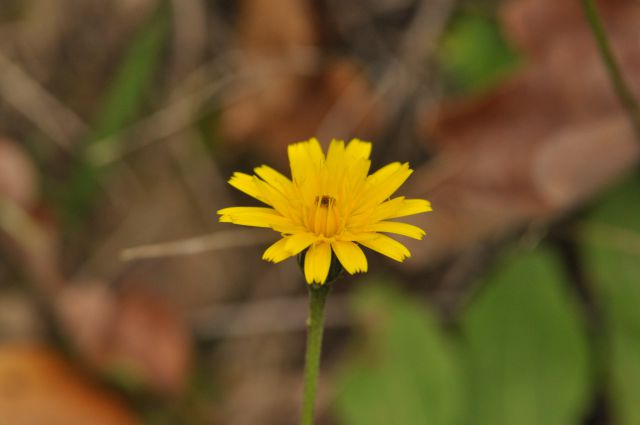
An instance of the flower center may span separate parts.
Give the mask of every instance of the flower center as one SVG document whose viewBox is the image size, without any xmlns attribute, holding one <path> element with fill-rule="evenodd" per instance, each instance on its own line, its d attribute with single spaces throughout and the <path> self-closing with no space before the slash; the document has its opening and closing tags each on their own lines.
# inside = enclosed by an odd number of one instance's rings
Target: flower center
<svg viewBox="0 0 640 425">
<path fill-rule="evenodd" d="M 309 214 L 309 228 L 317 235 L 328 237 L 334 236 L 339 227 L 339 217 L 337 209 L 335 208 L 336 198 L 326 195 L 316 196 L 314 205 Z"/>
<path fill-rule="evenodd" d="M 321 207 L 329 208 L 331 206 L 335 203 L 335 198 L 332 197 L 327 195 L 322 195 L 324 196 L 316 196 L 315 203 Z"/>
</svg>

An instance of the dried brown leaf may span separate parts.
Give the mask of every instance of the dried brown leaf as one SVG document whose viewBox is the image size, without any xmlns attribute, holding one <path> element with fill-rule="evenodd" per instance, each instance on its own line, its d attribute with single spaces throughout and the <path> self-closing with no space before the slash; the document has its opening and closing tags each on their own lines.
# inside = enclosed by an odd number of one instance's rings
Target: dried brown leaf
<svg viewBox="0 0 640 425">
<path fill-rule="evenodd" d="M 417 260 L 412 263 L 416 267 L 481 241 L 500 236 L 528 222 L 553 218 L 580 204 L 613 181 L 637 162 L 640 151 L 629 121 L 613 90 L 578 2 L 558 2 L 551 0 L 520 0 L 506 4 L 502 12 L 502 20 L 508 34 L 526 53 L 527 59 L 522 71 L 493 91 L 479 97 L 446 103 L 437 113 L 427 115 L 425 132 L 436 142 L 440 154 L 436 162 L 419 171 L 412 189 L 413 193 L 432 199 L 435 212 L 417 221 L 431 230 L 430 240 L 424 244 L 414 244 Z M 606 27 L 626 77 L 640 96 L 640 25 L 640 4 L 631 0 L 599 1 Z"/>
<path fill-rule="evenodd" d="M 58 265 L 56 228 L 50 216 L 39 207 L 40 201 L 40 196 L 37 171 L 33 163 L 25 151 L 17 144 L 7 139 L 0 139 L 0 247 L 15 256 L 15 260 L 21 262 L 24 268 L 42 290 L 50 291 L 59 286 L 62 280 Z"/>
<path fill-rule="evenodd" d="M 6 139 L 0 138 L 0 198 L 14 203 L 23 208 L 33 208 L 38 201 L 39 195 L 38 180 L 36 170 L 30 158 L 16 143 Z"/>
<path fill-rule="evenodd" d="M 375 134 L 377 117 L 380 112 L 380 105 L 365 75 L 354 62 L 344 59 L 324 59 L 320 51 L 322 47 L 321 26 L 311 2 L 304 0 L 288 0 L 277 2 L 266 0 L 245 0 L 241 4 L 236 42 L 240 54 L 235 63 L 239 74 L 249 75 L 225 93 L 221 120 L 223 135 L 233 142 L 250 146 L 273 160 L 283 162 L 284 147 L 291 142 L 307 139 L 322 130 L 321 136 L 347 138 L 354 134 L 365 137 Z"/>
<path fill-rule="evenodd" d="M 190 333 L 182 318 L 167 300 L 156 293 L 138 288 L 117 293 L 112 287 L 96 282 L 84 282 L 66 287 L 57 298 L 57 310 L 66 333 L 87 361 L 104 373 L 117 375 L 133 383 L 161 393 L 174 394 L 184 389 L 190 364 L 191 350 Z"/>
<path fill-rule="evenodd" d="M 41 424 L 54 425 L 60 424 L 69 425 L 137 425 L 142 424 L 126 408 L 123 404 L 111 394 L 88 382 L 56 354 L 43 348 L 24 346 L 13 346 L 5 345 L 0 347 L 0 423 L 19 425 Z"/>
</svg>

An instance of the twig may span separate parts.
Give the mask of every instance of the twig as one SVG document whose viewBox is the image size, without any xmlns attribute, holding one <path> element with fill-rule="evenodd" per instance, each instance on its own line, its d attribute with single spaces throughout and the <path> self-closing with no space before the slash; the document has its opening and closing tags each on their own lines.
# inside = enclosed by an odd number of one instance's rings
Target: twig
<svg viewBox="0 0 640 425">
<path fill-rule="evenodd" d="M 453 12 L 456 2 L 452 0 L 438 0 L 430 2 L 422 2 L 399 44 L 397 53 L 387 51 L 387 66 L 377 82 L 375 92 L 370 101 L 350 123 L 343 123 L 345 110 L 349 105 L 349 97 L 360 81 L 357 77 L 344 91 L 342 95 L 324 117 L 319 126 L 317 132 L 321 139 L 331 132 L 335 133 L 337 128 L 339 134 L 348 134 L 354 131 L 356 126 L 377 103 L 384 103 L 387 116 L 384 124 L 394 124 L 403 112 L 403 106 L 414 103 L 422 87 L 427 85 L 425 68 L 429 58 L 433 55 L 439 40 Z M 371 20 L 365 20 L 369 38 L 375 40 L 382 50 L 388 50 Z M 374 74 L 375 66 L 371 66 L 371 70 L 363 69 L 362 74 Z"/>
<path fill-rule="evenodd" d="M 64 151 L 71 152 L 74 141 L 87 132 L 87 127 L 80 117 L 62 103 L 14 63 L 0 53 L 0 95 L 14 108 L 30 120 Z"/>
<path fill-rule="evenodd" d="M 456 0 L 437 0 L 439 1 L 420 2 L 414 18 L 404 35 L 400 45 L 399 56 L 400 61 L 415 75 L 419 77 L 420 71 L 424 69 L 426 60 L 432 56 L 438 46 L 438 42 L 444 31 L 446 26 L 454 11 L 457 4 Z"/>
<path fill-rule="evenodd" d="M 25 210 L 11 201 L 0 199 L 0 232 L 4 232 L 8 235 L 26 252 L 37 252 L 41 247 L 46 245 L 48 240 L 40 226 L 29 216 Z"/>
<path fill-rule="evenodd" d="M 192 255 L 215 250 L 233 248 L 253 246 L 268 242 L 274 239 L 272 234 L 266 232 L 247 230 L 237 231 L 224 231 L 218 232 L 208 235 L 164 243 L 145 245 L 126 249 L 121 252 L 121 260 L 126 261 L 144 259 Z"/>
<path fill-rule="evenodd" d="M 207 31 L 207 15 L 206 10 L 207 6 L 205 0 L 171 0 L 172 15 L 174 22 L 173 52 L 175 57 L 172 64 L 172 75 L 179 76 L 194 66 L 202 56 L 206 47 L 208 34 Z"/>
<path fill-rule="evenodd" d="M 246 337 L 283 332 L 300 332 L 305 330 L 308 311 L 308 299 L 304 296 L 296 296 L 294 297 L 283 297 L 247 302 L 227 304 L 220 304 L 199 310 L 191 315 L 191 323 L 198 338 L 205 340 L 220 339 L 232 337 Z M 348 305 L 350 301 L 343 295 L 335 295 L 327 306 L 327 317 L 325 323 L 327 327 L 341 327 L 348 326 L 351 322 Z"/>
<path fill-rule="evenodd" d="M 109 147 L 117 144 L 102 141 L 95 144 L 96 148 L 89 150 L 88 157 L 95 165 L 106 165 L 115 162 L 132 153 L 136 152 L 187 128 L 204 115 L 216 109 L 218 105 L 212 105 L 206 111 L 202 109 L 203 105 L 220 94 L 229 86 L 234 83 L 241 84 L 246 81 L 256 78 L 267 80 L 271 78 L 280 77 L 285 73 L 296 75 L 306 75 L 312 72 L 317 66 L 317 52 L 310 48 L 302 48 L 282 56 L 264 60 L 247 71 L 230 72 L 226 63 L 232 60 L 217 60 L 213 67 L 205 65 L 193 72 L 199 74 L 208 70 L 209 75 L 219 74 L 219 78 L 202 86 L 198 89 L 180 97 L 165 107 L 140 120 L 122 131 L 109 137 L 115 139 L 131 137 L 135 142 L 114 151 Z M 247 94 L 233 101 L 244 100 Z M 227 56 L 231 57 L 240 52 L 232 52 Z"/>
<path fill-rule="evenodd" d="M 0 197 L 0 236 L 6 234 L 17 249 L 24 264 L 24 268 L 39 286 L 39 290 L 48 295 L 53 293 L 62 286 L 64 280 L 58 267 L 51 239 L 44 228 L 36 221 L 21 207 L 9 200 Z"/>
<path fill-rule="evenodd" d="M 434 95 L 434 82 L 428 70 L 429 62 L 433 56 L 438 45 L 438 41 L 444 32 L 457 4 L 456 0 L 439 0 L 427 2 L 419 2 L 417 10 L 400 43 L 397 56 L 393 59 L 379 81 L 377 96 L 384 97 L 384 101 L 388 114 L 388 132 L 394 133 L 398 124 L 402 119 L 407 107 L 414 108 L 419 99 L 426 99 L 434 103 L 438 101 L 438 97 Z M 401 146 L 400 142 L 391 145 L 397 150 Z M 404 137 L 400 139 L 405 143 L 411 138 Z"/>
<path fill-rule="evenodd" d="M 615 57 L 594 0 L 583 0 L 582 3 L 591 31 L 596 41 L 602 59 L 604 63 L 610 80 L 613 85 L 617 95 L 629 114 L 637 136 L 640 141 L 640 109 L 637 101 L 631 89 L 623 76 L 619 65 Z"/>
</svg>

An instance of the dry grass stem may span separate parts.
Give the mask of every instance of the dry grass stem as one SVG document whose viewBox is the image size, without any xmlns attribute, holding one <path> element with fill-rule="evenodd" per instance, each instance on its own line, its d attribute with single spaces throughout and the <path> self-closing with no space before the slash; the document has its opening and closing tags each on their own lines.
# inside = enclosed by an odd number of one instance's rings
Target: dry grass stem
<svg viewBox="0 0 640 425">
<path fill-rule="evenodd" d="M 160 258 L 193 255 L 216 250 L 254 246 L 273 241 L 274 237 L 269 233 L 260 231 L 246 230 L 237 231 L 224 231 L 218 232 L 208 235 L 164 243 L 152 244 L 129 248 L 122 251 L 121 258 L 124 261 L 130 261 L 143 259 Z"/>
<path fill-rule="evenodd" d="M 0 95 L 5 101 L 31 121 L 48 137 L 66 152 L 71 152 L 74 141 L 87 132 L 87 127 L 80 117 L 64 105 L 60 101 L 9 59 L 0 52 Z"/>
</svg>

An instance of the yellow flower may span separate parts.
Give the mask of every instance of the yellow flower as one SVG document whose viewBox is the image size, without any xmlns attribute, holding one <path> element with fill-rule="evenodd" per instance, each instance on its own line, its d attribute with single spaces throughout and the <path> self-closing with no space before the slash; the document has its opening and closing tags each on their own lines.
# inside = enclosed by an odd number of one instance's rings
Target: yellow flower
<svg viewBox="0 0 640 425">
<path fill-rule="evenodd" d="M 242 225 L 271 228 L 283 236 L 263 253 L 263 259 L 276 263 L 307 250 L 304 262 L 304 273 L 308 284 L 322 284 L 327 280 L 333 252 L 345 270 L 351 274 L 368 271 L 367 260 L 359 244 L 399 261 L 411 256 L 406 246 L 381 233 L 393 233 L 421 240 L 426 233 L 414 225 L 389 220 L 396 218 L 431 211 L 430 202 L 420 199 L 390 198 L 412 173 L 407 163 L 393 162 L 369 175 L 371 143 L 354 139 L 345 146 L 344 141 L 332 140 L 326 156 L 316 138 L 311 140 L 290 145 L 288 149 L 292 180 L 266 165 L 254 169 L 256 176 L 237 172 L 228 180 L 232 186 L 264 203 L 269 207 L 233 207 L 219 210 L 220 221 Z"/>
</svg>

